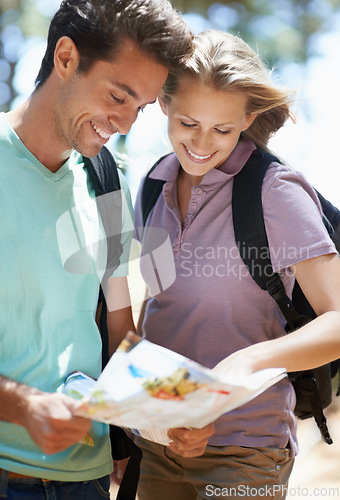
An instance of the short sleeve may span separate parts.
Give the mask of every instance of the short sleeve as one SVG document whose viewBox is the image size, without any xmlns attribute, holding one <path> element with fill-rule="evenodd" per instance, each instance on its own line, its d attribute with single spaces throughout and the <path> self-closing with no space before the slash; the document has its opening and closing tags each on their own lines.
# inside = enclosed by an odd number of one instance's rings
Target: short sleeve
<svg viewBox="0 0 340 500">
<path fill-rule="evenodd" d="M 315 190 L 301 173 L 287 167 L 273 163 L 269 168 L 263 183 L 262 196 L 263 210 L 273 269 L 277 272 L 285 269 L 299 262 L 327 254 L 336 253 L 335 247 L 322 221 L 322 210 Z"/>
</svg>

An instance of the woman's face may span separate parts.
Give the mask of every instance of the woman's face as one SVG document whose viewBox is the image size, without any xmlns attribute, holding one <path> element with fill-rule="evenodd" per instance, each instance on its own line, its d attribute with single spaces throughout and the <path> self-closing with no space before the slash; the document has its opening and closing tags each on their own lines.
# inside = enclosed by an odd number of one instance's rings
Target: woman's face
<svg viewBox="0 0 340 500">
<path fill-rule="evenodd" d="M 195 82 L 187 76 L 180 80 L 176 95 L 172 96 L 169 102 L 160 102 L 163 112 L 168 116 L 168 132 L 171 143 L 184 171 L 191 176 L 202 178 L 209 170 L 219 167 L 229 156 L 236 146 L 242 131 L 246 130 L 254 120 L 255 114 L 246 114 L 247 96 L 241 92 L 219 91 L 209 86 Z"/>
</svg>

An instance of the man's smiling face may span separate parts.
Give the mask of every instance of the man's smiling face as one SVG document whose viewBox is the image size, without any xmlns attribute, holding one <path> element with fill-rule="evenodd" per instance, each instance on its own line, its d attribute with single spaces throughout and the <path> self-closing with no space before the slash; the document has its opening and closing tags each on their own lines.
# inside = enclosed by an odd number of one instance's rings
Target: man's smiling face
<svg viewBox="0 0 340 500">
<path fill-rule="evenodd" d="M 87 73 L 75 71 L 66 79 L 62 83 L 62 88 L 54 107 L 56 131 L 60 140 L 64 143 L 66 149 L 74 148 L 85 156 L 93 157 L 97 155 L 103 145 L 109 140 L 110 136 L 117 132 L 124 135 L 128 133 L 138 114 L 147 104 L 155 102 L 168 74 L 167 68 L 141 50 L 131 41 L 127 39 L 122 42 L 117 55 L 110 61 L 96 61 Z"/>
</svg>

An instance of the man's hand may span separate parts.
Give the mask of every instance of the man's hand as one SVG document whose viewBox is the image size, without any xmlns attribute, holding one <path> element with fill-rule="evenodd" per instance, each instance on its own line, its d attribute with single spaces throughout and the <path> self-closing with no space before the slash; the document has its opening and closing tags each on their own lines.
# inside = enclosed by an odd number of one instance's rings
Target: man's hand
<svg viewBox="0 0 340 500">
<path fill-rule="evenodd" d="M 32 439 L 41 449 L 45 454 L 52 454 L 60 452 L 81 441 L 86 435 L 90 429 L 91 425 L 91 420 L 74 416 L 73 413 L 78 403 L 65 395 L 54 393 L 39 393 L 26 396 L 22 414 L 18 421 L 19 424 L 26 428 Z"/>
<path fill-rule="evenodd" d="M 204 452 L 208 442 L 209 437 L 213 435 L 214 431 L 214 424 L 210 424 L 201 429 L 191 429 L 180 428 L 170 429 L 168 432 L 168 436 L 173 442 L 167 447 L 179 455 L 186 457 L 194 457 L 201 456 Z"/>
</svg>

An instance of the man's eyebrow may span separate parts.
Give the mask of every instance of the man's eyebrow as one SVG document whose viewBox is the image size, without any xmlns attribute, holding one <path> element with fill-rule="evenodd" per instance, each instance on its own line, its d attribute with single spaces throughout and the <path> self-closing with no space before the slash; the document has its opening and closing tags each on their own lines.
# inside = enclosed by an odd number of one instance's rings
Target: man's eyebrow
<svg viewBox="0 0 340 500">
<path fill-rule="evenodd" d="M 139 98 L 137 93 L 127 85 L 119 82 L 115 82 L 115 85 L 122 90 L 126 92 L 132 97 L 136 99 L 138 99 Z M 144 105 L 148 104 L 152 104 L 156 102 L 156 98 L 155 100 L 153 100 L 144 104 Z"/>
<path fill-rule="evenodd" d="M 127 85 L 119 82 L 115 82 L 116 85 L 122 90 L 126 92 L 131 96 L 134 98 L 138 98 L 138 96 L 136 92 Z"/>
</svg>

